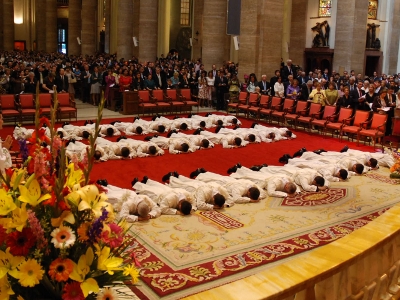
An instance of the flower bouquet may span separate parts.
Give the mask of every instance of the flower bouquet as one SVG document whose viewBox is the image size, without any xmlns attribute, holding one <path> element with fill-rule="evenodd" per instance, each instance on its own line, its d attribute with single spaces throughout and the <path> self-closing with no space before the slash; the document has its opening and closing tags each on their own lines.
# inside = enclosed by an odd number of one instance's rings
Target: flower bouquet
<svg viewBox="0 0 400 300">
<path fill-rule="evenodd" d="M 93 157 L 98 130 L 104 104 L 104 96 L 99 107 L 98 117 L 94 136 L 90 136 L 90 143 L 85 158 L 80 162 L 68 163 L 65 154 L 65 149 L 60 138 L 56 136 L 54 128 L 57 103 L 57 92 L 55 91 L 55 102 L 51 112 L 50 121 L 43 118 L 39 120 L 40 108 L 37 109 L 35 134 L 32 138 L 29 150 L 25 142 L 21 144 L 24 162 L 20 168 L 7 169 L 1 174 L 2 186 L 0 190 L 0 263 L 0 299 L 61 299 L 65 300 L 86 299 L 116 299 L 115 294 L 111 287 L 129 282 L 134 284 L 138 281 L 139 273 L 135 263 L 136 259 L 132 247 L 134 237 L 128 234 L 129 228 L 124 221 L 116 222 L 112 205 L 107 202 L 107 197 L 96 184 L 90 184 L 89 175 L 93 165 Z M 51 137 L 47 137 L 39 126 L 39 122 L 47 123 Z"/>
<path fill-rule="evenodd" d="M 396 151 L 391 148 L 385 148 L 385 152 L 391 155 L 392 155 L 393 158 L 395 163 L 390 167 L 390 173 L 391 171 L 390 178 L 396 179 L 400 179 L 400 154 L 399 150 Z"/>
</svg>

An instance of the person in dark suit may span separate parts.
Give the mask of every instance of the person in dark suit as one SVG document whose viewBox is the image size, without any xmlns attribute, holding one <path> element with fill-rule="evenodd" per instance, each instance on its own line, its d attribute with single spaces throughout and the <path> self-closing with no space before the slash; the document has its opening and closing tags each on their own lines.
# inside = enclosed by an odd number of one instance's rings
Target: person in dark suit
<svg viewBox="0 0 400 300">
<path fill-rule="evenodd" d="M 274 86 L 280 76 L 280 72 L 279 70 L 275 70 L 275 76 L 274 76 L 270 79 L 271 95 L 275 96 Z"/>
<path fill-rule="evenodd" d="M 295 74 L 294 71 L 292 64 L 292 62 L 289 58 L 289 60 L 287 60 L 287 65 L 283 67 L 283 75 L 282 77 L 284 82 L 288 81 L 289 80 L 288 77 L 290 75 L 292 75 L 294 79 Z"/>
<path fill-rule="evenodd" d="M 350 92 L 353 100 L 353 104 L 352 106 L 355 110 L 359 109 L 363 110 L 367 110 L 369 109 L 365 106 L 367 105 L 365 97 L 365 92 L 366 91 L 362 90 L 363 85 L 362 81 L 359 81 L 357 84 L 356 88 L 352 91 Z"/>
<path fill-rule="evenodd" d="M 348 86 L 344 87 L 344 95 L 338 99 L 337 104 L 336 104 L 339 108 L 341 107 L 350 108 L 352 105 L 352 98 L 350 95 L 350 91 Z"/>
<path fill-rule="evenodd" d="M 154 66 L 155 65 L 151 62 L 150 61 L 146 67 L 145 67 L 143 72 L 144 78 L 145 79 L 147 79 L 149 74 L 152 74 L 152 77 L 154 77 L 153 75 L 155 71 Z"/>
<path fill-rule="evenodd" d="M 84 65 L 84 69 L 81 73 L 82 93 L 82 102 L 85 103 L 90 101 L 91 80 L 91 76 L 92 76 L 89 70 L 89 65 L 87 64 Z"/>
<path fill-rule="evenodd" d="M 268 95 L 270 91 L 270 85 L 268 81 L 267 82 L 267 77 L 266 75 L 262 75 L 261 77 L 261 81 L 258 82 L 258 86 L 260 89 L 261 96 L 262 95 Z"/>
<path fill-rule="evenodd" d="M 217 95 L 217 110 L 224 110 L 225 103 L 224 102 L 224 96 L 228 91 L 228 79 L 225 77 L 223 75 L 220 71 L 217 72 L 217 76 L 215 79 L 214 85 L 216 89 Z"/>
<path fill-rule="evenodd" d="M 299 86 L 303 86 L 302 85 L 307 83 L 308 81 L 307 76 L 306 76 L 304 71 L 303 71 L 299 74 L 301 75 L 297 77 L 298 83 L 299 81 Z"/>
<path fill-rule="evenodd" d="M 24 87 L 24 93 L 28 93 L 35 94 L 36 92 L 37 79 L 35 78 L 35 74 L 32 72 L 31 72 L 27 75 L 29 76 L 25 78 Z"/>
<path fill-rule="evenodd" d="M 153 75 L 153 79 L 155 83 L 157 89 L 161 89 L 165 90 L 167 85 L 166 80 L 166 76 L 164 71 L 159 67 L 158 66 L 155 70 L 155 74 Z"/>
<path fill-rule="evenodd" d="M 313 81 L 309 80 L 309 81 L 301 86 L 301 95 L 299 100 L 302 100 L 307 101 L 312 90 L 313 85 Z"/>
<path fill-rule="evenodd" d="M 59 74 L 56 78 L 57 92 L 62 93 L 68 92 L 69 85 L 68 78 L 65 74 L 65 72 L 63 68 L 61 68 L 59 72 Z"/>
</svg>

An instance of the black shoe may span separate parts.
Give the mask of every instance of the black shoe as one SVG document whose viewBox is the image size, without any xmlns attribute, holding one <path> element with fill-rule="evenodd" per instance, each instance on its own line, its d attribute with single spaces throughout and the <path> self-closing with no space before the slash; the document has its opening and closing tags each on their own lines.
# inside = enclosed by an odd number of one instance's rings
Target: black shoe
<svg viewBox="0 0 400 300">
<path fill-rule="evenodd" d="M 341 153 L 346 152 L 347 152 L 349 148 L 348 145 L 344 145 L 346 146 L 341 150 L 340 151 Z"/>
<path fill-rule="evenodd" d="M 174 171 L 173 174 L 174 177 L 179 178 L 179 173 L 176 171 Z"/>
<path fill-rule="evenodd" d="M 108 184 L 108 183 L 107 179 L 103 179 L 103 182 L 106 187 Z"/>
<path fill-rule="evenodd" d="M 144 139 L 144 141 L 149 141 L 154 137 L 152 136 L 146 136 Z"/>
<path fill-rule="evenodd" d="M 206 173 L 207 171 L 203 168 L 199 168 L 199 172 L 202 173 Z"/>
<path fill-rule="evenodd" d="M 229 174 L 234 173 L 237 171 L 237 166 L 236 165 L 232 167 L 227 170 L 228 175 Z"/>
<path fill-rule="evenodd" d="M 259 167 L 262 167 L 260 169 L 264 167 L 266 167 L 264 168 L 268 167 L 268 165 L 264 163 L 265 164 L 263 164 Z"/>
<path fill-rule="evenodd" d="M 122 136 L 118 137 L 116 141 L 118 142 L 122 140 L 127 139 L 127 137 L 125 136 Z"/>
<path fill-rule="evenodd" d="M 139 180 L 136 176 L 131 183 L 132 187 L 136 184 Z"/>
<path fill-rule="evenodd" d="M 253 171 L 258 171 L 262 168 L 259 166 L 253 166 L 249 168 Z"/>
<path fill-rule="evenodd" d="M 162 181 L 165 182 L 169 181 L 169 178 L 175 174 L 172 172 L 170 172 L 166 174 L 162 177 Z"/>
<path fill-rule="evenodd" d="M 198 135 L 202 132 L 200 131 L 205 131 L 201 128 L 197 128 L 193 133 L 193 135 Z"/>
<path fill-rule="evenodd" d="M 239 161 L 236 165 L 237 168 L 241 168 L 242 166 L 240 162 Z"/>
<path fill-rule="evenodd" d="M 158 134 L 156 134 L 152 137 L 157 138 L 158 136 Z"/>
<path fill-rule="evenodd" d="M 62 127 L 64 127 L 66 125 L 70 125 L 70 123 L 68 122 L 64 122 Z"/>
<path fill-rule="evenodd" d="M 193 115 L 194 114 L 190 113 L 187 118 L 191 118 Z"/>
<path fill-rule="evenodd" d="M 301 156 L 304 152 L 308 151 L 304 148 L 301 148 L 301 149 L 294 153 L 293 156 L 294 157 Z"/>
<path fill-rule="evenodd" d="M 323 149 L 320 149 L 313 151 L 314 153 L 319 155 L 324 152 L 328 152 L 327 151 Z"/>
<path fill-rule="evenodd" d="M 225 127 L 223 126 L 219 125 L 221 126 L 217 126 L 215 130 L 215 133 L 217 133 L 223 128 Z"/>
<path fill-rule="evenodd" d="M 289 163 L 288 162 L 288 158 L 285 156 L 283 156 L 279 158 L 279 162 L 285 164 Z"/>
<path fill-rule="evenodd" d="M 173 133 L 179 133 L 174 129 L 170 131 L 169 131 L 167 135 L 168 138 L 170 138 Z"/>
<path fill-rule="evenodd" d="M 115 123 L 117 123 L 117 121 L 113 121 L 109 123 L 111 124 L 109 125 L 113 125 L 114 127 Z"/>
<path fill-rule="evenodd" d="M 141 182 L 141 183 L 146 184 L 149 178 L 147 177 L 149 176 L 144 176 Z"/>
<path fill-rule="evenodd" d="M 179 119 L 180 117 L 176 115 L 177 116 L 174 116 L 173 120 Z"/>
<path fill-rule="evenodd" d="M 213 113 L 207 112 L 209 113 L 206 113 L 205 117 L 207 117 L 211 115 Z"/>
<path fill-rule="evenodd" d="M 156 114 L 156 115 L 152 117 L 152 121 L 154 121 L 161 116 L 158 114 Z"/>
<path fill-rule="evenodd" d="M 254 122 L 253 124 L 252 122 L 251 128 L 253 128 L 257 125 L 260 125 L 256 122 Z"/>
<path fill-rule="evenodd" d="M 235 125 L 233 129 L 234 130 L 236 130 L 240 128 L 240 126 L 236 125 Z"/>
<path fill-rule="evenodd" d="M 134 117 L 133 122 L 135 122 L 135 121 L 140 119 L 140 117 L 136 116 L 138 117 Z"/>
</svg>

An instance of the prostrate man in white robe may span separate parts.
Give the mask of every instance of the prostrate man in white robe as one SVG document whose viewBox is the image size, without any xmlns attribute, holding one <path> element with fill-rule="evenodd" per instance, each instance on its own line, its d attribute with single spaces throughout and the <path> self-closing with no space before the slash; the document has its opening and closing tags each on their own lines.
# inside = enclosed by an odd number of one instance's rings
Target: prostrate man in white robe
<svg viewBox="0 0 400 300">
<path fill-rule="evenodd" d="M 207 183 L 200 181 L 191 179 L 181 175 L 177 176 L 179 178 L 171 176 L 169 180 L 169 186 L 173 188 L 179 188 L 184 189 L 188 192 L 193 195 L 196 202 L 197 208 L 201 210 L 207 210 L 220 209 L 224 207 L 231 207 L 234 203 L 230 198 L 229 194 L 226 189 L 219 185 L 215 183 Z"/>
<path fill-rule="evenodd" d="M 120 131 L 124 132 L 126 136 L 138 135 L 147 134 L 149 133 L 147 121 L 146 121 L 139 119 L 134 119 L 136 120 L 132 123 L 126 122 L 115 122 L 114 126 Z"/>
<path fill-rule="evenodd" d="M 166 185 L 164 185 L 156 181 L 148 179 L 143 182 L 135 182 L 133 187 L 138 194 L 145 195 L 152 199 L 156 203 L 157 203 L 160 209 L 162 214 L 173 215 L 177 214 L 184 215 L 189 215 L 192 210 L 197 210 L 195 202 L 190 193 L 183 189 L 178 188 L 174 189 Z"/>
<path fill-rule="evenodd" d="M 212 133 L 207 131 L 203 131 L 199 134 L 201 135 L 207 138 L 207 139 L 211 141 L 215 144 L 222 144 L 223 148 L 230 148 L 230 149 L 234 148 L 243 147 L 247 145 L 248 143 L 247 141 L 243 141 L 241 137 L 237 134 L 230 134 L 224 135 L 226 134 Z"/>
<path fill-rule="evenodd" d="M 218 174 L 210 172 L 205 172 L 197 175 L 196 179 L 207 183 L 214 182 L 220 185 L 226 189 L 232 198 L 233 203 L 244 203 L 257 202 L 261 199 L 265 198 L 266 196 L 265 192 L 259 187 L 251 181 L 243 179 L 236 179 L 231 177 Z"/>
<path fill-rule="evenodd" d="M 165 154 L 164 150 L 162 149 L 156 144 L 151 141 L 148 142 L 144 141 L 137 140 L 131 139 L 123 139 L 123 141 L 131 146 L 136 153 L 136 156 L 139 157 L 160 156 Z"/>
<path fill-rule="evenodd" d="M 255 123 L 251 126 L 256 130 L 258 131 L 266 138 L 275 141 L 277 141 L 289 139 L 296 138 L 296 135 L 286 128 L 267 127 L 267 126 L 260 125 Z"/>
<path fill-rule="evenodd" d="M 221 115 L 211 114 L 206 117 L 209 119 L 211 119 L 211 123 L 217 125 L 218 125 L 218 120 L 220 120 L 224 123 L 220 124 L 223 126 L 228 126 L 233 125 L 240 126 L 241 124 L 240 120 L 239 120 L 234 116 L 230 115 L 224 116 L 226 115 Z"/>
<path fill-rule="evenodd" d="M 199 150 L 204 149 L 209 149 L 214 147 L 214 145 L 212 142 L 200 135 L 188 135 L 180 132 L 178 133 L 173 133 L 170 138 L 184 138 L 188 140 L 189 140 L 190 144 L 196 147 L 198 151 Z"/>
<path fill-rule="evenodd" d="M 124 142 L 124 138 L 118 142 L 112 142 L 105 139 L 99 136 L 96 140 L 96 145 L 98 145 L 102 148 L 104 149 L 106 156 L 107 154 L 107 159 L 125 159 L 132 158 L 136 157 L 136 151 L 126 142 Z M 106 161 L 105 157 L 100 160 Z"/>
<path fill-rule="evenodd" d="M 232 135 L 236 135 L 240 136 L 243 140 L 248 142 L 251 143 L 259 143 L 261 142 L 261 138 L 258 131 L 257 131 L 252 128 L 238 128 L 234 130 L 234 129 L 225 128 L 221 128 L 218 132 L 219 134 Z"/>
</svg>

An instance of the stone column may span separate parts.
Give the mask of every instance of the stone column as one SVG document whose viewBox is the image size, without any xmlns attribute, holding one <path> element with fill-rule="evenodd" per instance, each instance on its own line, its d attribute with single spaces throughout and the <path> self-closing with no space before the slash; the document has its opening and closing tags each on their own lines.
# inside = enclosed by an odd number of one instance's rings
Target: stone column
<svg viewBox="0 0 400 300">
<path fill-rule="evenodd" d="M 46 8 L 46 0 L 35 0 L 35 17 L 36 39 L 36 50 L 42 51 L 46 51 L 46 18 L 44 17 Z"/>
<path fill-rule="evenodd" d="M 193 28 L 192 33 L 193 31 L 192 38 L 193 38 L 192 43 L 193 44 L 192 49 L 192 55 L 193 59 L 197 60 L 197 59 L 202 57 L 202 46 L 201 48 L 202 42 L 203 25 L 204 7 L 204 2 L 201 0 L 194 0 L 193 3 L 194 7 L 193 12 L 194 12 L 193 17 Z M 200 34 L 196 35 L 196 33 L 197 32 Z"/>
<path fill-rule="evenodd" d="M 389 69 L 388 73 L 393 74 L 398 73 L 397 67 L 398 63 L 398 56 L 400 55 L 399 50 L 400 23 L 400 1 L 395 1 L 393 4 L 392 21 L 391 32 L 388 36 L 390 37 L 389 54 Z"/>
<path fill-rule="evenodd" d="M 333 69 L 338 70 L 342 67 L 349 72 L 354 69 L 356 74 L 359 73 L 364 74 L 364 69 L 366 37 L 366 28 L 368 12 L 368 0 L 338 0 L 337 7 L 336 32 L 335 35 L 335 48 L 333 65 Z"/>
<path fill-rule="evenodd" d="M 139 24 L 140 31 L 139 32 L 139 57 L 140 61 L 155 61 L 157 56 L 158 26 L 158 0 L 144 0 L 140 1 Z M 142 29 L 145 28 L 145 30 Z"/>
<path fill-rule="evenodd" d="M 226 33 L 227 9 L 227 0 L 204 0 L 203 19 L 203 24 L 202 33 L 199 30 L 202 41 L 201 45 L 204 50 L 202 54 L 203 63 L 206 70 L 211 70 L 212 64 L 216 64 L 218 68 L 227 60 L 229 60 L 230 48 L 230 37 Z M 245 1 L 241 1 L 243 6 Z"/>
<path fill-rule="evenodd" d="M 1 7 L 0 16 L 0 24 L 3 28 L 3 18 L 4 11 L 3 4 L 3 0 L 0 0 L 0 9 Z M 4 49 L 3 38 L 3 29 L 2 27 L 0 30 L 0 49 Z"/>
<path fill-rule="evenodd" d="M 82 55 L 94 55 L 97 48 L 96 45 L 96 36 L 97 32 L 96 28 L 97 20 L 97 0 L 82 0 L 82 4 L 81 17 L 82 21 L 81 32 L 81 42 L 82 40 L 81 49 Z"/>
<path fill-rule="evenodd" d="M 3 22 L 2 27 L 0 30 L 3 30 L 3 42 L 4 50 L 9 51 L 13 50 L 14 48 L 14 42 L 15 38 L 14 31 L 14 16 L 13 1 L 11 0 L 3 0 L 3 8 L 2 6 L 3 12 Z"/>
<path fill-rule="evenodd" d="M 68 55 L 81 55 L 81 47 L 77 41 L 77 37 L 81 38 L 81 0 L 69 0 L 69 4 L 68 31 Z"/>
<path fill-rule="evenodd" d="M 110 53 L 110 29 L 111 21 L 110 23 L 111 13 L 111 0 L 106 0 L 105 5 L 105 51 L 106 53 Z"/>
<path fill-rule="evenodd" d="M 118 7 L 117 30 L 117 53 L 118 59 L 124 58 L 125 60 L 129 60 L 132 55 L 132 51 L 133 39 L 132 41 L 133 33 L 132 15 L 133 11 L 133 4 L 132 0 L 119 0 Z"/>
<path fill-rule="evenodd" d="M 304 68 L 304 50 L 306 45 L 307 21 L 308 0 L 292 0 L 292 9 L 290 33 L 289 52 L 289 58 L 292 59 L 293 63 L 300 66 Z"/>
<path fill-rule="evenodd" d="M 139 25 L 140 5 L 140 0 L 133 0 L 133 13 L 132 17 L 133 21 L 132 27 L 133 25 L 133 31 L 132 35 L 139 39 Z M 139 56 L 139 47 L 135 47 L 133 44 L 132 51 L 132 55 L 136 57 L 137 59 Z"/>
<path fill-rule="evenodd" d="M 239 39 L 239 80 L 243 80 L 243 74 L 255 73 L 258 78 L 264 73 L 269 77 L 274 76 L 274 70 L 279 69 L 281 60 L 282 46 L 281 34 L 283 29 L 283 13 L 284 5 L 283 1 L 265 0 L 258 0 L 252 5 L 248 5 L 242 1 L 241 20 L 241 33 Z M 269 8 L 274 7 L 274 9 Z"/>
<path fill-rule="evenodd" d="M 57 51 L 57 47 L 58 43 L 57 38 L 57 2 L 53 0 L 46 0 L 45 12 L 46 20 L 46 52 L 53 52 Z M 41 20 L 42 19 L 37 20 L 40 22 Z"/>
</svg>

